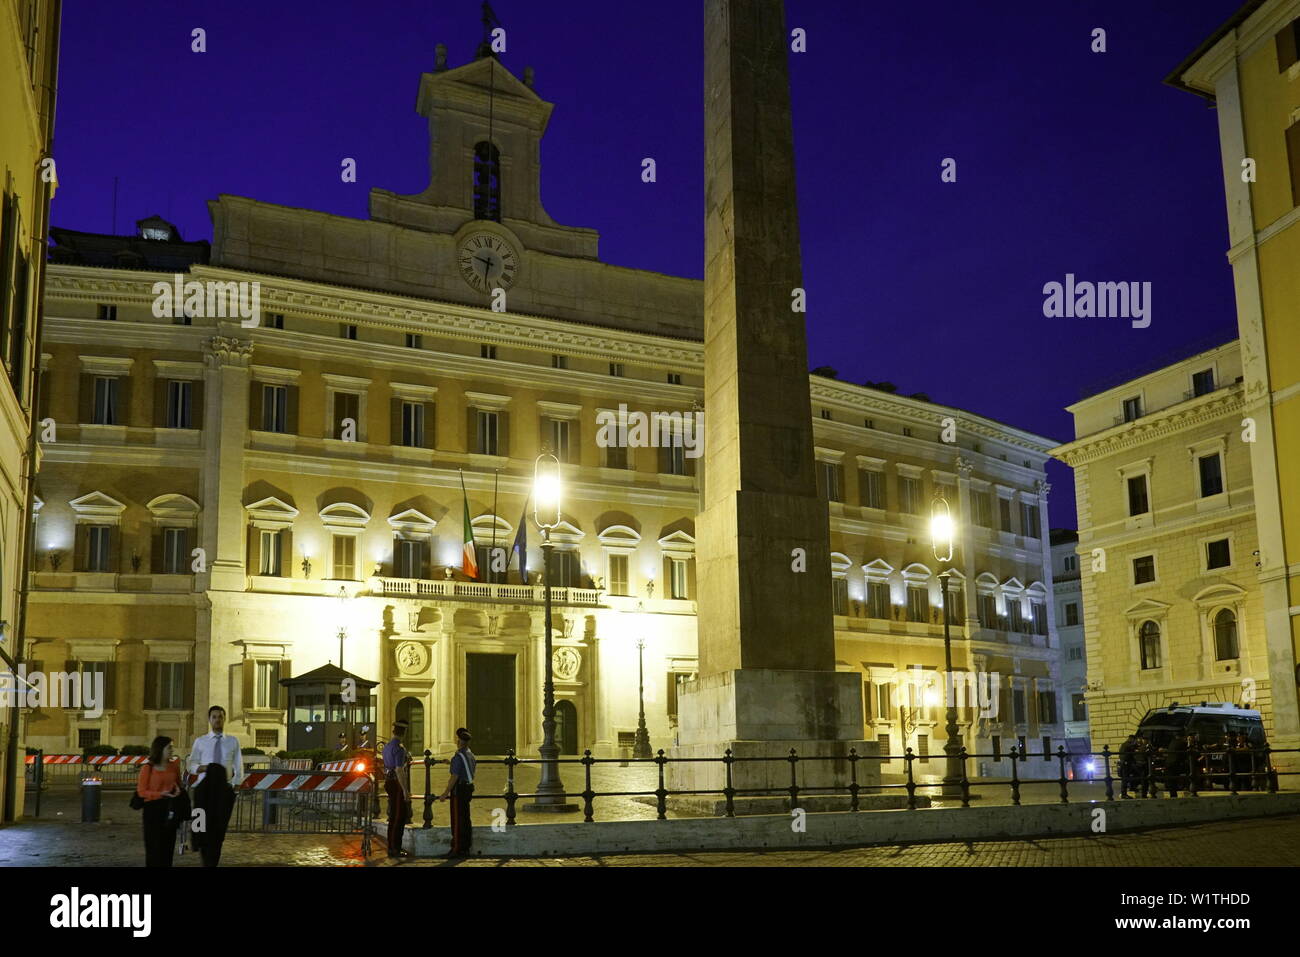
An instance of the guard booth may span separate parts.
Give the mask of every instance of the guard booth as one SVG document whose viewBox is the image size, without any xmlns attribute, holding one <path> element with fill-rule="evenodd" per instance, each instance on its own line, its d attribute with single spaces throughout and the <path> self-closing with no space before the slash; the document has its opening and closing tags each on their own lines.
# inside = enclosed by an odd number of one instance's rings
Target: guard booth
<svg viewBox="0 0 1300 957">
<path fill-rule="evenodd" d="M 288 704 L 287 750 L 338 749 L 341 737 L 349 751 L 360 747 L 373 748 L 376 737 L 374 689 L 378 683 L 347 672 L 331 663 L 300 676 L 282 679 L 278 682 L 286 689 Z M 345 681 L 353 682 L 355 690 L 352 701 L 344 700 Z"/>
</svg>

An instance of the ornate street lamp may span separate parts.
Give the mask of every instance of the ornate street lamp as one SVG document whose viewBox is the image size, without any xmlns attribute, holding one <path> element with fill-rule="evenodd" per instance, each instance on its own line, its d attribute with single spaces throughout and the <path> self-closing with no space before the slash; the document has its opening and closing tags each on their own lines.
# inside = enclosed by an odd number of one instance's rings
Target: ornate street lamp
<svg viewBox="0 0 1300 957">
<path fill-rule="evenodd" d="M 645 640 L 643 635 L 639 635 L 636 644 L 638 651 L 638 687 L 639 709 L 638 725 L 634 742 L 633 757 L 639 759 L 648 759 L 653 757 L 645 716 L 644 701 L 644 656 Z M 638 613 L 643 612 L 643 604 L 638 601 Z M 642 627 L 639 617 L 638 619 L 638 628 Z"/>
<path fill-rule="evenodd" d="M 945 796 L 960 795 L 963 772 L 961 755 L 962 745 L 958 732 L 950 632 L 950 607 L 948 586 L 952 571 L 951 564 L 954 546 L 955 526 L 949 505 L 943 495 L 937 495 L 932 504 L 931 524 L 932 551 L 937 562 L 949 565 L 940 574 L 943 609 L 942 613 L 946 672 L 945 692 L 947 699 L 945 731 L 948 737 L 944 749 L 946 756 L 946 771 L 941 792 Z"/>
<path fill-rule="evenodd" d="M 551 555 L 553 547 L 550 535 L 561 522 L 561 482 L 559 461 L 554 455 L 545 452 L 536 459 L 533 490 L 534 520 L 542 535 L 544 607 L 544 664 L 545 668 L 543 726 L 543 742 L 539 749 L 543 764 L 534 807 L 561 810 L 569 807 L 558 767 L 559 748 L 555 739 L 555 704 L 552 659 L 552 616 L 551 593 L 552 586 Z"/>
</svg>

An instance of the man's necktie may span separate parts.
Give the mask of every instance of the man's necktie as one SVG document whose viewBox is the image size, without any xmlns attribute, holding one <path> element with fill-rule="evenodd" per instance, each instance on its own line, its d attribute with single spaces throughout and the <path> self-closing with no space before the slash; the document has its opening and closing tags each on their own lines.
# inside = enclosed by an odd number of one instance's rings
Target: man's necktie
<svg viewBox="0 0 1300 957">
<path fill-rule="evenodd" d="M 221 733 L 216 733 L 214 746 L 213 763 L 222 764 L 222 737 Z"/>
</svg>

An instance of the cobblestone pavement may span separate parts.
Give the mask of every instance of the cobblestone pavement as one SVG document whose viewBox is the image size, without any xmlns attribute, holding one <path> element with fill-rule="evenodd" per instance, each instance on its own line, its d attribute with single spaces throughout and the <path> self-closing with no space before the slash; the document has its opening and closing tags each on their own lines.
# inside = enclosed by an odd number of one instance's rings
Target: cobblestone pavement
<svg viewBox="0 0 1300 957">
<path fill-rule="evenodd" d="M 382 840 L 376 839 L 369 862 L 372 866 L 426 867 L 431 866 L 499 867 L 504 866 L 1185 866 L 1294 866 L 1300 863 L 1300 815 L 1273 818 L 1223 822 L 1114 835 L 961 843 L 882 846 L 838 850 L 689 852 L 552 859 L 474 859 L 451 863 L 440 859 L 390 861 L 384 856 Z M 0 866 L 141 866 L 144 860 L 139 815 L 127 808 L 128 792 L 106 793 L 104 820 L 95 824 L 80 824 L 77 795 L 64 792 L 44 796 L 41 819 L 32 818 L 0 829 Z M 222 866 L 359 866 L 364 864 L 359 836 L 229 834 L 225 844 Z M 198 856 L 190 852 L 176 857 L 176 867 L 199 866 Z"/>
</svg>

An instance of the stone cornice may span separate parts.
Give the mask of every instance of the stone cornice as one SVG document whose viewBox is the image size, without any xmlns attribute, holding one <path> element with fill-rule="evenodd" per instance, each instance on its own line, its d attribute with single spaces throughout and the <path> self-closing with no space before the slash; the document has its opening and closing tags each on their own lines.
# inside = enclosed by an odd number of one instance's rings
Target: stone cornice
<svg viewBox="0 0 1300 957">
<path fill-rule="evenodd" d="M 1051 450 L 1054 456 L 1072 467 L 1101 459 L 1117 452 L 1133 450 L 1193 428 L 1213 422 L 1240 411 L 1243 405 L 1242 390 L 1239 384 L 1231 389 L 1188 401 L 1135 421 L 1121 424 Z"/>
</svg>

